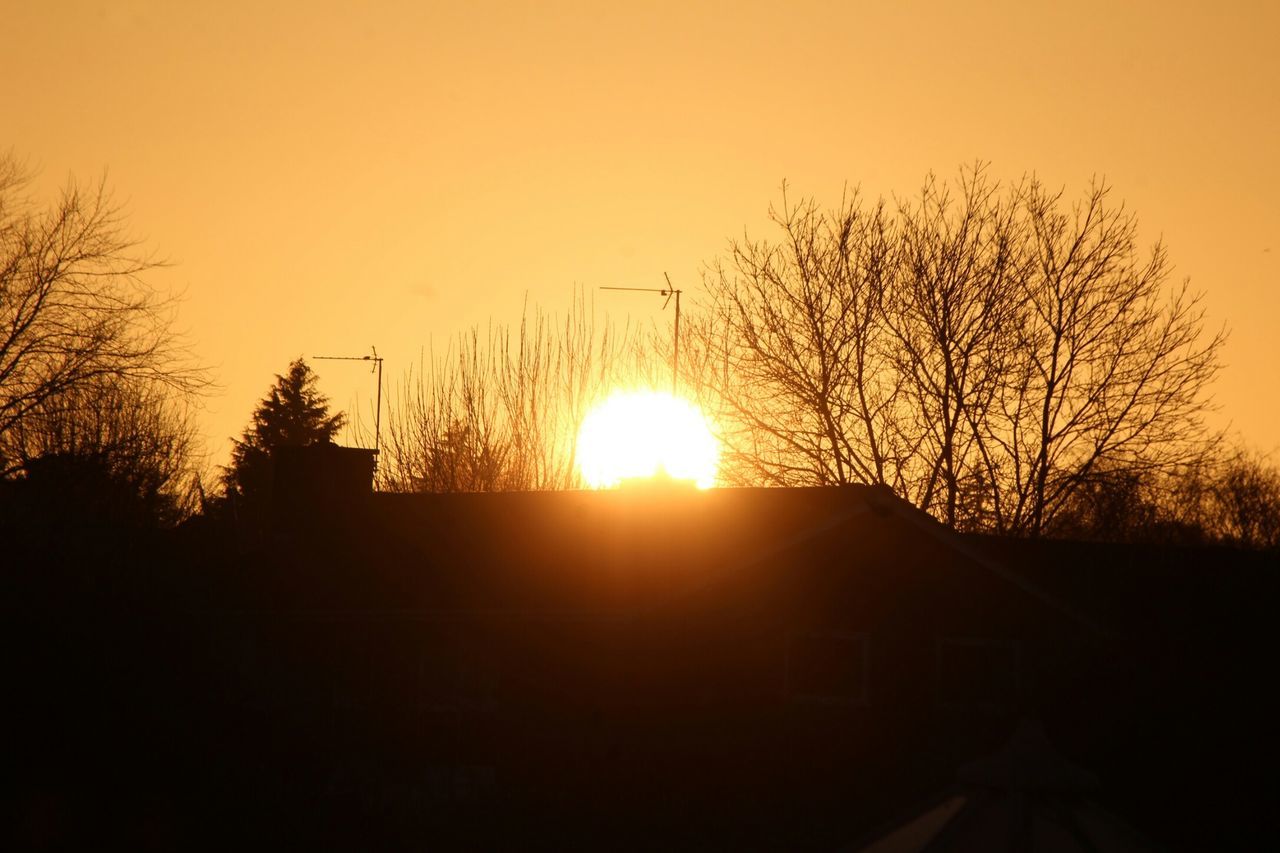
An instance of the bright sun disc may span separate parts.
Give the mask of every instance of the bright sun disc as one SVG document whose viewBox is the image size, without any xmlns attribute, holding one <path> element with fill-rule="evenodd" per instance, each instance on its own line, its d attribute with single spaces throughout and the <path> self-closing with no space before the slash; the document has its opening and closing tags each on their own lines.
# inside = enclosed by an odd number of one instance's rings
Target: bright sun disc
<svg viewBox="0 0 1280 853">
<path fill-rule="evenodd" d="M 639 392 L 615 392 L 586 416 L 579 431 L 577 454 L 581 473 L 590 488 L 612 488 L 627 480 L 666 476 L 679 481 L 693 481 L 699 489 L 714 486 L 719 456 L 718 444 L 699 408 L 691 402 L 666 393 L 643 391 Z"/>
</svg>

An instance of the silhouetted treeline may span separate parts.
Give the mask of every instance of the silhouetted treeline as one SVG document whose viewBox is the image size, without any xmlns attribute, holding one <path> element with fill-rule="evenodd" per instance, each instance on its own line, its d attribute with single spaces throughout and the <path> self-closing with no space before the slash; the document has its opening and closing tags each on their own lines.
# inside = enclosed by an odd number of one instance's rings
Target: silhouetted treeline
<svg viewBox="0 0 1280 853">
<path fill-rule="evenodd" d="M 1206 329 L 1199 297 L 1184 283 L 1171 283 L 1172 268 L 1163 244 L 1141 248 L 1136 218 L 1098 181 L 1075 201 L 1032 178 L 1002 186 L 978 164 L 951 182 L 929 176 L 915 196 L 867 202 L 854 190 L 829 211 L 812 199 L 792 200 L 785 191 L 773 214 L 775 237 L 736 239 L 706 273 L 704 309 L 689 327 L 687 374 L 721 427 L 729 482 L 745 484 L 884 483 L 921 508 L 955 527 L 1034 535 L 1049 531 L 1080 493 L 1106 472 L 1166 473 L 1200 462 L 1218 439 L 1204 424 L 1223 335 Z"/>
<path fill-rule="evenodd" d="M 408 372 L 391 401 L 379 471 L 380 486 L 391 491 L 428 492 L 536 490 L 578 488 L 582 485 L 575 454 L 578 428 L 589 409 L 617 385 L 650 384 L 660 357 L 639 330 L 594 320 L 592 303 L 579 291 L 564 317 L 528 309 L 517 328 L 491 324 L 484 337 L 478 328 L 458 336 L 445 353 Z"/>
<path fill-rule="evenodd" d="M 1198 296 L 1172 279 L 1165 247 L 1140 248 L 1136 218 L 1099 182 L 1073 203 L 1032 178 L 1001 186 L 978 165 L 949 182 L 929 177 L 916 197 L 870 203 L 851 192 L 833 209 L 784 197 L 773 213 L 776 237 L 735 239 L 705 270 L 702 293 L 688 300 L 681 338 L 681 388 L 708 412 L 723 443 L 721 481 L 730 485 L 883 484 L 957 529 L 1115 540 L 1228 542 L 1245 547 L 1277 547 L 1277 473 L 1268 459 L 1228 445 L 1204 423 L 1223 336 L 1206 328 Z M 199 507 L 262 520 L 254 496 L 267 494 L 272 447 L 333 439 L 344 415 L 330 413 L 305 365 L 292 364 L 252 417 L 215 492 L 206 495 L 196 477 L 196 434 L 189 402 L 206 382 L 171 329 L 173 301 L 144 283 L 156 261 L 140 251 L 102 184 L 87 192 L 73 183 L 46 209 L 23 196 L 27 174 L 10 156 L 0 160 L 0 316 L 10 333 L 0 338 L 0 478 L 25 485 L 27 507 L 142 525 L 171 526 Z M 390 401 L 377 482 L 385 490 L 439 492 L 578 488 L 576 433 L 586 412 L 617 386 L 665 386 L 672 341 L 666 328 L 638 329 L 595 320 L 593 304 L 580 291 L 563 317 L 529 308 L 517 327 L 494 325 L 460 335 L 445 353 L 409 371 Z"/>
<path fill-rule="evenodd" d="M 32 175 L 11 155 L 0 155 L 0 481 L 9 481 L 9 493 L 23 495 L 21 511 L 146 526 L 173 524 L 192 510 L 197 437 L 189 402 L 208 382 L 205 372 L 194 365 L 172 323 L 176 301 L 145 283 L 144 274 L 160 265 L 126 231 L 124 216 L 103 182 L 86 187 L 71 179 L 54 202 L 43 206 L 26 195 Z"/>
<path fill-rule="evenodd" d="M 1256 550 L 1280 550 L 1280 470 L 1259 454 L 1224 450 L 1196 464 L 1168 472 L 1129 468 L 1100 469 L 1076 491 L 1045 533 L 1051 536 L 1102 541 L 1183 544 L 1215 543 Z"/>
<path fill-rule="evenodd" d="M 1171 281 L 1171 265 L 1162 244 L 1141 250 L 1136 219 L 1097 182 L 1075 203 L 1031 178 L 1003 187 L 978 167 L 962 171 L 956 185 L 929 176 L 916 198 L 867 204 L 854 192 L 829 212 L 812 200 L 783 201 L 773 212 L 778 238 L 732 240 L 727 255 L 707 266 L 702 295 L 686 314 L 682 335 L 681 386 L 712 416 L 724 445 L 721 481 L 732 485 L 884 484 L 957 529 L 1118 540 L 1234 543 L 1246 547 L 1275 547 L 1277 472 L 1267 459 L 1230 445 L 1204 423 L 1224 335 L 1205 328 L 1199 295 Z M 668 329 L 618 332 L 606 322 L 598 328 L 580 295 L 561 326 L 538 311 L 515 328 L 495 326 L 461 335 L 444 358 L 408 375 L 392 407 L 379 476 L 383 487 L 399 491 L 479 491 L 581 487 L 574 463 L 577 425 L 586 410 L 616 385 L 662 386 L 672 350 Z"/>
</svg>

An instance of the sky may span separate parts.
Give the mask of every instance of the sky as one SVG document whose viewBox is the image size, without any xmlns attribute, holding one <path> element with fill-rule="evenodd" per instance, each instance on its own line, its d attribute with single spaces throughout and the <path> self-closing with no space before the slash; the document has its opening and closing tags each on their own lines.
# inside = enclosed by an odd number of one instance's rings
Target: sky
<svg viewBox="0 0 1280 853">
<path fill-rule="evenodd" d="M 185 294 L 178 323 L 219 384 L 200 412 L 211 460 L 220 464 L 277 374 L 299 355 L 363 355 L 376 345 L 391 387 L 428 352 L 471 325 L 516 320 L 525 301 L 563 311 L 577 287 L 592 292 L 600 314 L 666 323 L 658 298 L 594 291 L 599 286 L 661 287 L 666 271 L 678 287 L 696 292 L 701 268 L 744 231 L 760 235 L 784 179 L 794 193 L 835 205 L 846 185 L 872 196 L 911 193 L 929 170 L 948 176 L 977 159 L 1004 181 L 1032 173 L 1073 195 L 1101 175 L 1139 217 L 1144 241 L 1165 240 L 1179 277 L 1204 292 L 1209 327 L 1231 330 L 1215 395 L 1218 422 L 1262 450 L 1280 449 L 1280 338 L 1273 326 L 1280 313 L 1280 5 L 1268 2 L 898 2 L 568 3 L 98 2 L 1 0 L 5 47 L 0 53 L 0 144 L 39 171 L 36 191 L 53 193 L 69 177 L 106 177 L 146 245 L 172 263 L 150 280 Z M 374 379 L 361 364 L 314 362 L 336 407 L 368 415 Z"/>
</svg>

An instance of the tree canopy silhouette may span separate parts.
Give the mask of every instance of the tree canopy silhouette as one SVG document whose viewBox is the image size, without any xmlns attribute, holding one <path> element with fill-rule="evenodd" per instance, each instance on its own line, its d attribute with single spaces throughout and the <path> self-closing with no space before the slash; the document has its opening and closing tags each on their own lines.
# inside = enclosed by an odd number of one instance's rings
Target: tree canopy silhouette
<svg viewBox="0 0 1280 853">
<path fill-rule="evenodd" d="M 582 485 L 576 463 L 577 431 L 588 410 L 615 386 L 639 379 L 639 339 L 628 329 L 594 321 L 593 306 L 580 290 L 563 316 L 527 310 L 518 327 L 491 325 L 485 338 L 477 327 L 458 336 L 441 359 L 434 356 L 415 373 L 411 371 L 391 403 L 379 473 L 379 486 L 392 491 L 433 492 L 568 489 Z"/>
<path fill-rule="evenodd" d="M 25 194 L 32 176 L 11 156 L 0 154 L 0 476 L 9 475 L 26 463 L 11 445 L 11 433 L 28 417 L 43 417 L 58 398 L 113 383 L 141 383 L 185 397 L 209 384 L 204 371 L 194 365 L 171 323 L 177 299 L 149 287 L 142 276 L 159 265 L 126 231 L 123 214 L 102 181 L 86 187 L 69 180 L 57 201 L 43 208 Z"/>
<path fill-rule="evenodd" d="M 3 446 L 15 465 L 15 477 L 32 513 L 71 522 L 107 522 L 133 527 L 171 526 L 194 511 L 193 479 L 197 463 L 197 431 L 190 407 L 155 383 L 105 377 L 43 400 L 7 431 Z"/>
<path fill-rule="evenodd" d="M 749 485 L 883 483 L 952 526 L 1039 535 L 1100 470 L 1166 471 L 1192 463 L 1214 443 L 1204 418 L 1224 336 L 1206 330 L 1200 297 L 1184 283 L 1171 282 L 1172 267 L 1160 242 L 1142 251 L 1135 217 L 1097 181 L 1074 203 L 1032 178 L 1002 187 L 979 165 L 963 171 L 955 184 L 928 177 L 916 197 L 866 205 L 854 193 L 828 212 L 811 200 L 783 200 L 771 213 L 781 232 L 775 240 L 736 239 L 706 274 L 701 317 L 688 324 L 686 379 L 721 426 L 730 481 Z"/>
<path fill-rule="evenodd" d="M 276 376 L 276 382 L 254 411 L 251 422 L 240 440 L 235 440 L 230 466 L 224 470 L 223 483 L 227 496 L 236 501 L 256 503 L 270 488 L 271 449 L 284 446 L 304 446 L 330 442 L 347 421 L 343 413 L 329 414 L 329 400 L 316 389 L 317 377 L 301 357 L 290 364 L 285 374 Z"/>
</svg>

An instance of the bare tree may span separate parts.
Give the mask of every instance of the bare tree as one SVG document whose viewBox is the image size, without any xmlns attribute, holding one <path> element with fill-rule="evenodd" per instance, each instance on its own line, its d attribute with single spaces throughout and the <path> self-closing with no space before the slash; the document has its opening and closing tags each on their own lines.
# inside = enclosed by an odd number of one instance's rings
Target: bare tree
<svg viewBox="0 0 1280 853">
<path fill-rule="evenodd" d="M 409 373 L 391 402 L 379 474 L 381 487 L 397 491 L 497 491 L 571 488 L 579 484 L 576 456 L 577 429 L 589 408 L 616 384 L 625 383 L 633 334 L 593 322 L 591 305 L 579 291 L 563 319 L 527 307 L 519 327 L 490 326 L 485 337 L 476 328 L 457 338 L 442 359 L 431 358 L 415 373 Z"/>
<path fill-rule="evenodd" d="M 1203 541 L 1206 537 L 1199 518 L 1180 524 L 1176 522 L 1175 503 L 1168 498 L 1180 487 L 1172 474 L 1165 475 L 1146 469 L 1135 469 L 1108 463 L 1097 465 L 1054 513 L 1042 532 L 1047 536 L 1095 541 L 1179 543 Z"/>
<path fill-rule="evenodd" d="M 980 164 L 962 171 L 955 186 L 928 177 L 919 195 L 889 211 L 883 201 L 867 207 L 854 194 L 827 213 L 808 200 L 770 211 L 781 232 L 777 240 L 736 240 L 708 271 L 703 316 L 691 323 L 687 383 L 717 416 L 732 466 L 730 479 L 745 483 L 886 483 L 920 506 L 956 526 L 1040 535 L 1079 490 L 1122 471 L 1168 472 L 1199 460 L 1215 441 L 1203 421 L 1224 335 L 1206 333 L 1200 300 L 1185 284 L 1169 286 L 1171 270 L 1163 245 L 1140 251 L 1135 217 L 1108 201 L 1109 189 L 1098 182 L 1072 208 L 1033 178 L 1001 188 Z"/>
<path fill-rule="evenodd" d="M 1242 548 L 1264 550 L 1280 550 L 1280 471 L 1267 456 L 1238 446 L 1224 451 L 1200 465 L 1190 467 L 1161 493 L 1162 507 L 1182 524 L 1200 530 L 1204 539 Z"/>
<path fill-rule="evenodd" d="M 1211 487 L 1213 514 L 1212 530 L 1223 540 L 1242 547 L 1280 551 L 1280 471 L 1261 456 L 1254 454 L 1241 454 L 1225 465 Z"/>
<path fill-rule="evenodd" d="M 17 474 L 34 488 L 44 487 L 55 501 L 48 509 L 59 515 L 88 514 L 95 517 L 148 526 L 170 526 L 196 511 L 194 483 L 199 460 L 197 431 L 190 406 L 156 383 L 108 376 L 77 385 L 55 396 L 42 399 L 0 438 L 6 457 L 14 460 Z"/>
<path fill-rule="evenodd" d="M 1000 197 L 999 186 L 987 180 L 981 164 L 960 173 L 958 198 L 953 198 L 950 187 L 929 175 L 916 202 L 899 205 L 897 250 L 891 283 L 884 302 L 885 322 L 893 331 L 895 362 L 910 409 L 909 427 L 915 460 L 909 475 L 904 478 L 905 494 L 924 510 L 937 513 L 947 524 L 974 523 L 990 502 L 999 510 L 997 473 L 986 438 L 994 404 L 1015 355 L 1010 344 L 1018 318 L 1018 289 L 1023 271 L 1020 254 L 1025 248 L 1025 233 L 1017 219 L 1014 205 Z"/>
<path fill-rule="evenodd" d="M 1045 534 L 1086 539 L 1173 544 L 1217 544 L 1252 550 L 1280 550 L 1280 471 L 1264 456 L 1238 446 L 1233 448 L 1220 447 L 1191 463 L 1164 470 L 1108 463 L 1097 464 L 1046 524 Z"/>
<path fill-rule="evenodd" d="M 783 232 L 777 244 L 745 237 L 730 243 L 728 256 L 711 266 L 704 275 L 705 301 L 700 315 L 687 324 L 685 379 L 719 426 L 724 447 L 725 480 L 741 483 L 791 484 L 894 483 L 900 480 L 904 451 L 898 426 L 900 382 L 893 365 L 881 306 L 891 259 L 891 228 L 881 204 L 866 212 L 853 192 L 834 210 L 824 211 L 809 198 L 792 205 L 784 187 L 781 208 L 770 208 L 770 216 Z"/>
<path fill-rule="evenodd" d="M 1191 292 L 1187 282 L 1170 287 L 1171 268 L 1164 245 L 1157 243 L 1145 254 L 1138 249 L 1136 218 L 1121 205 L 1111 206 L 1108 186 L 1096 182 L 1069 211 L 1063 209 L 1062 196 L 1033 181 L 1017 196 L 1032 236 L 1033 264 L 1022 279 L 1012 359 L 999 402 L 1000 416 L 988 423 L 987 438 L 1001 449 L 1001 459 L 991 467 L 1001 485 L 999 529 L 1039 534 L 1054 513 L 1098 466 L 1167 470 L 1197 460 L 1213 442 L 1203 420 L 1208 407 L 1207 389 L 1217 372 L 1224 333 L 1206 334 L 1200 296 Z"/>
<path fill-rule="evenodd" d="M 158 265 L 125 230 L 121 209 L 113 203 L 104 181 L 86 189 L 71 180 L 53 205 L 43 209 L 25 195 L 31 176 L 10 156 L 0 156 L 0 437 L 4 435 L 47 401 L 107 379 L 140 381 L 188 395 L 207 384 L 204 372 L 195 368 L 171 326 L 176 300 L 149 287 L 141 276 Z M 12 473 L 21 460 L 0 456 L 0 476 Z"/>
<path fill-rule="evenodd" d="M 438 362 L 433 360 L 424 364 L 416 375 L 411 370 L 390 402 L 379 469 L 380 486 L 393 491 L 426 492 L 483 491 L 503 489 L 507 437 L 498 430 L 499 401 L 488 349 L 482 345 L 477 329 L 458 338 L 457 347 Z"/>
</svg>

